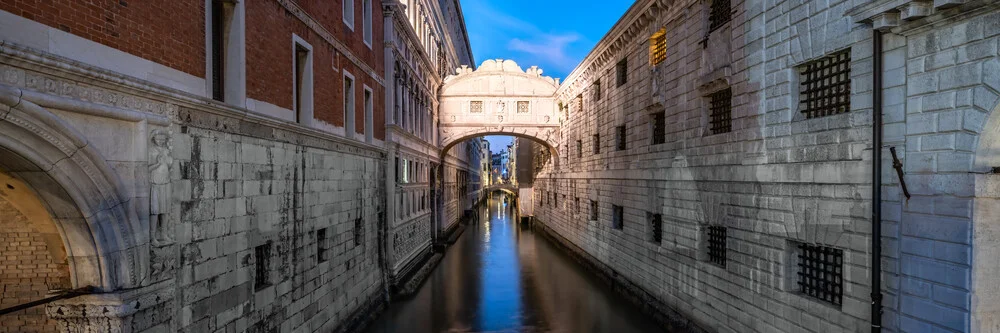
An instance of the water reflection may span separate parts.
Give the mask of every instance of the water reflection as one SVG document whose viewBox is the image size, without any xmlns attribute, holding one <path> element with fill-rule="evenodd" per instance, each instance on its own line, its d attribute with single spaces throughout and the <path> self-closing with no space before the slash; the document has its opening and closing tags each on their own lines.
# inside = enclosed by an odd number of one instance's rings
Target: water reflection
<svg viewBox="0 0 1000 333">
<path fill-rule="evenodd" d="M 449 249 L 444 259 L 412 299 L 395 301 L 384 315 L 376 321 L 368 331 L 373 333 L 392 332 L 469 332 L 488 331 L 521 332 L 654 332 L 662 331 L 652 320 L 642 315 L 636 307 L 615 294 L 602 283 L 543 238 L 527 228 L 514 223 L 513 207 L 504 203 L 501 195 L 497 194 L 484 206 L 479 223 L 468 227 L 459 241 Z"/>
</svg>

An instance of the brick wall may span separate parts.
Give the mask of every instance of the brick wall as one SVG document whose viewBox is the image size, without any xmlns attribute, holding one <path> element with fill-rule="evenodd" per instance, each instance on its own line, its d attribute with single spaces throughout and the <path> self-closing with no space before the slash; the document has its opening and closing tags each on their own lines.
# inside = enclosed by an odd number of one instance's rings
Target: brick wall
<svg viewBox="0 0 1000 333">
<path fill-rule="evenodd" d="M 114 0 L 76 1 L 13 0 L 0 3 L 0 9 L 84 38 L 198 77 L 205 77 L 205 51 L 204 0 L 144 1 Z"/>
<path fill-rule="evenodd" d="M 0 307 L 4 308 L 44 298 L 49 290 L 71 288 L 70 275 L 64 257 L 61 261 L 53 258 L 43 237 L 34 227 L 30 221 L 5 199 L 0 196 Z M 5 315 L 0 326 L 0 332 L 56 332 L 56 323 L 48 319 L 44 312 L 44 307 L 40 306 Z"/>
</svg>

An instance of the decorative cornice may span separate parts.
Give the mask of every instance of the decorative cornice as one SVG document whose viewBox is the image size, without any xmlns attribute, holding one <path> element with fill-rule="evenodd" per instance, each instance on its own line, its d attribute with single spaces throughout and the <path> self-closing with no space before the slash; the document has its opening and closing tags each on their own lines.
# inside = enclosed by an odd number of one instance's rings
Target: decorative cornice
<svg viewBox="0 0 1000 333">
<path fill-rule="evenodd" d="M 382 75 L 369 66 L 352 53 L 348 47 L 333 37 L 333 35 L 320 24 L 310 16 L 292 0 L 274 0 L 277 2 L 301 21 L 318 35 L 331 45 L 353 63 L 364 71 L 370 76 L 380 85 L 384 87 L 385 83 Z"/>
</svg>

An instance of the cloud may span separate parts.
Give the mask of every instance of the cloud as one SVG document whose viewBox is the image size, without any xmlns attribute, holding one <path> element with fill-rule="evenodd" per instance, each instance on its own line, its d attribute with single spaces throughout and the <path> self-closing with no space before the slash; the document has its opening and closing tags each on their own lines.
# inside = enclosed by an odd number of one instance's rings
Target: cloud
<svg viewBox="0 0 1000 333">
<path fill-rule="evenodd" d="M 537 61 L 544 62 L 548 64 L 557 66 L 560 70 L 571 70 L 577 65 L 578 59 L 575 59 L 567 54 L 567 49 L 571 44 L 580 40 L 581 36 L 576 33 L 566 33 L 564 34 L 540 34 L 535 36 L 530 40 L 526 40 L 519 38 L 513 38 L 508 43 L 508 49 L 512 51 L 519 52 L 530 55 Z"/>
</svg>

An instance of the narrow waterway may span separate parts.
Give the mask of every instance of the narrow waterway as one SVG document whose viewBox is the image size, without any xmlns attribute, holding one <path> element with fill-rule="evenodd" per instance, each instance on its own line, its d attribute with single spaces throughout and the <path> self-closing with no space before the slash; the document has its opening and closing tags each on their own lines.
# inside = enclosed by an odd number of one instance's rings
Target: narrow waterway
<svg viewBox="0 0 1000 333">
<path fill-rule="evenodd" d="M 413 298 L 395 301 L 384 314 L 373 323 L 368 332 L 375 333 L 418 332 L 603 332 L 658 332 L 662 330 L 653 320 L 643 315 L 637 307 L 620 296 L 547 240 L 526 227 L 514 222 L 511 205 L 505 204 L 503 195 L 495 194 L 480 213 L 480 221 L 468 227 L 456 244 L 448 249 L 446 256 Z"/>
</svg>

